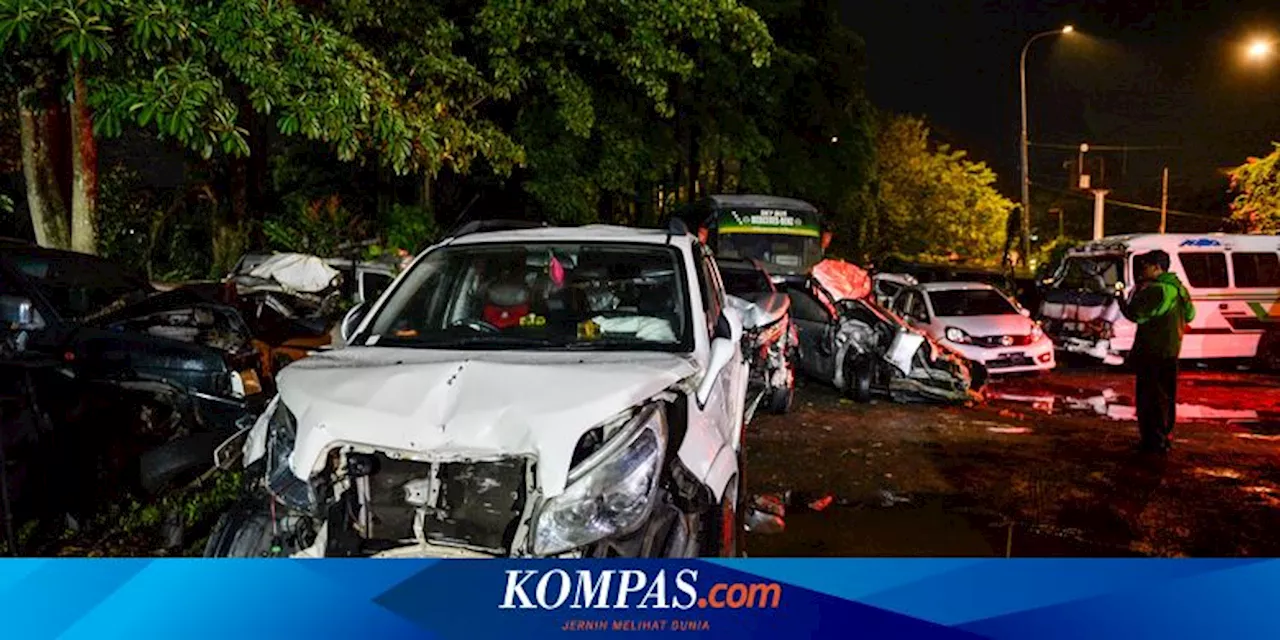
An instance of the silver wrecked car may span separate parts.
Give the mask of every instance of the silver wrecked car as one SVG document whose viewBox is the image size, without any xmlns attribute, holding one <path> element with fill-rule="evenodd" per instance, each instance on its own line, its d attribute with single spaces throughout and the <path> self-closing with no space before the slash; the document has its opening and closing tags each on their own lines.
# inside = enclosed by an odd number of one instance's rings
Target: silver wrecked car
<svg viewBox="0 0 1280 640">
<path fill-rule="evenodd" d="M 975 398 L 987 377 L 983 368 L 937 343 L 921 332 L 910 327 L 897 316 L 877 303 L 871 295 L 870 279 L 859 267 L 842 261 L 828 260 L 817 265 L 804 287 L 788 287 L 792 315 L 799 337 L 798 369 L 807 375 L 831 384 L 857 400 L 866 401 L 876 395 L 887 396 L 895 401 L 962 402 Z"/>
</svg>

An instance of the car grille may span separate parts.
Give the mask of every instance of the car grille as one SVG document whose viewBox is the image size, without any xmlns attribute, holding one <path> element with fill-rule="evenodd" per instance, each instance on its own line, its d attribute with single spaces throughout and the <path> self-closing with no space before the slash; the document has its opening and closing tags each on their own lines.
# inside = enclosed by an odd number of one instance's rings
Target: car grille
<svg viewBox="0 0 1280 640">
<path fill-rule="evenodd" d="M 370 475 L 368 504 L 372 522 L 366 538 L 386 543 L 416 539 L 415 522 L 422 513 L 422 534 L 427 542 L 478 549 L 497 554 L 509 553 L 527 498 L 527 470 L 531 462 L 524 458 L 505 458 L 492 461 L 470 462 L 423 462 L 396 460 L 382 454 L 374 454 L 374 472 Z"/>
<path fill-rule="evenodd" d="M 1025 346 L 1032 343 L 1032 339 L 1030 335 L 1005 336 L 998 335 L 994 336 L 985 336 L 972 338 L 972 343 L 979 346 L 988 347 L 998 347 Z M 1006 338 L 1010 339 L 1008 343 L 1003 342 Z"/>
</svg>

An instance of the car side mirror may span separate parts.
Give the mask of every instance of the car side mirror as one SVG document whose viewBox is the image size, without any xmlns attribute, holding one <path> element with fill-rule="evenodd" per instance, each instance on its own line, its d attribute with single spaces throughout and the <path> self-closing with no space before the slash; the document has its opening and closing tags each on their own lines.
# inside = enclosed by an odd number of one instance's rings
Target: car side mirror
<svg viewBox="0 0 1280 640">
<path fill-rule="evenodd" d="M 737 317 L 738 311 L 732 308 L 725 308 L 717 321 L 710 347 L 710 353 L 707 369 L 696 391 L 696 400 L 700 406 L 705 406 L 719 377 L 726 367 L 740 351 L 740 345 L 742 333 L 741 322 Z"/>
<path fill-rule="evenodd" d="M 368 310 L 368 303 L 364 302 L 360 302 L 354 306 L 347 312 L 342 321 L 340 327 L 340 334 L 344 343 L 350 343 L 351 338 L 363 319 Z"/>
<path fill-rule="evenodd" d="M 0 328 L 16 331 L 30 331 L 43 329 L 45 325 L 43 320 L 35 310 L 34 306 L 30 299 L 21 296 L 5 295 L 0 295 Z"/>
</svg>

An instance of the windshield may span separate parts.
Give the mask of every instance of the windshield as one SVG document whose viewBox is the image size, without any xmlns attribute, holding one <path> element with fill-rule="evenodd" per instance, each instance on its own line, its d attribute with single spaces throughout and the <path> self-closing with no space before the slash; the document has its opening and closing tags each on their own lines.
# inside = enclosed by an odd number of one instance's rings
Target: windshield
<svg viewBox="0 0 1280 640">
<path fill-rule="evenodd" d="M 805 272 L 822 258 L 820 238 L 785 234 L 755 233 L 727 233 L 721 232 L 717 240 L 717 257 L 732 259 L 742 259 L 757 260 L 770 266 L 772 271 L 789 274 Z"/>
<path fill-rule="evenodd" d="M 1004 315 L 1017 314 L 1017 310 L 1010 301 L 997 291 L 989 289 L 975 289 L 971 290 L 950 290 L 929 292 L 929 296 L 935 315 L 940 317 Z"/>
<path fill-rule="evenodd" d="M 363 343 L 368 345 L 443 348 L 515 349 L 527 348 L 627 349 L 673 351 L 692 351 L 689 298 L 679 251 L 667 246 L 640 244 L 568 243 L 509 244 L 495 243 L 445 247 L 432 252 L 420 261 L 393 292 L 373 321 Z"/>
<path fill-rule="evenodd" d="M 766 272 L 758 270 L 738 269 L 721 269 L 721 276 L 725 289 L 730 295 L 745 298 L 773 292 L 774 288 Z"/>
<path fill-rule="evenodd" d="M 11 254 L 8 259 L 19 272 L 26 276 L 59 315 L 71 320 L 75 320 L 102 313 L 138 300 L 149 294 L 151 290 L 147 283 L 131 275 L 116 265 L 93 257 L 74 254 L 35 252 Z"/>
<path fill-rule="evenodd" d="M 1063 263 L 1056 287 L 1070 290 L 1109 293 L 1115 289 L 1116 283 L 1124 281 L 1124 258 L 1119 255 L 1110 256 L 1068 257 Z"/>
</svg>

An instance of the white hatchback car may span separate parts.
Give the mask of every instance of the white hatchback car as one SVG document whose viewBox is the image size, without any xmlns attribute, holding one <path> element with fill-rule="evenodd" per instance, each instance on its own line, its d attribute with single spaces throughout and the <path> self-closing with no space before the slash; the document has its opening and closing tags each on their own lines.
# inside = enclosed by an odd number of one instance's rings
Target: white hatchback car
<svg viewBox="0 0 1280 640">
<path fill-rule="evenodd" d="M 666 231 L 594 226 L 462 232 L 428 249 L 370 307 L 357 306 L 342 324 L 348 346 L 293 363 L 278 376 L 279 394 L 249 433 L 224 445 L 222 456 L 239 449 L 245 469 L 261 477 L 258 497 L 224 515 L 205 552 L 212 556 L 546 557 L 736 555 L 741 524 L 739 479 L 748 371 L 741 346 L 743 313 L 729 305 L 714 259 L 700 242 L 681 228 Z"/>
<path fill-rule="evenodd" d="M 908 287 L 899 292 L 893 302 L 893 310 L 912 326 L 927 333 L 936 340 L 973 361 L 982 364 L 990 374 L 1047 371 L 1056 366 L 1053 343 L 1027 311 L 994 287 L 981 283 L 951 282 L 935 282 Z"/>
</svg>

